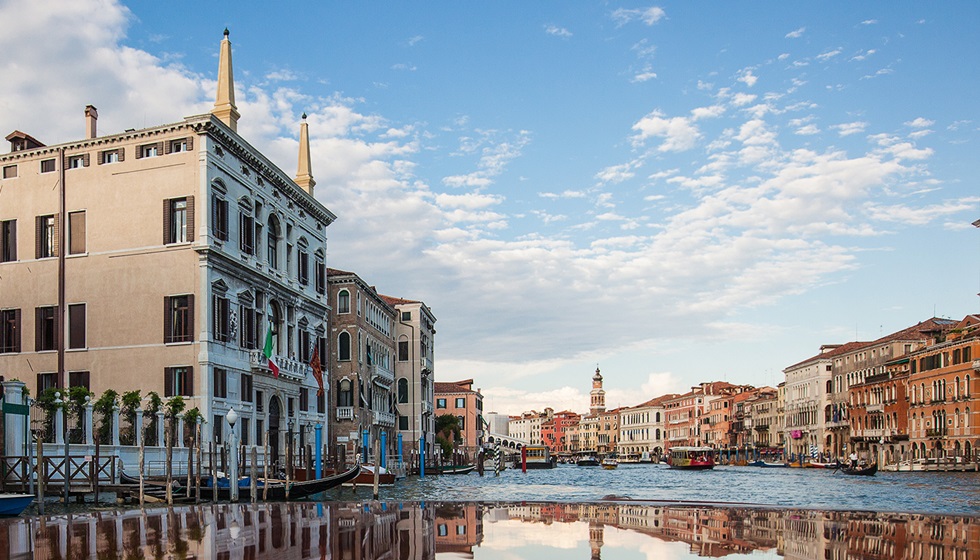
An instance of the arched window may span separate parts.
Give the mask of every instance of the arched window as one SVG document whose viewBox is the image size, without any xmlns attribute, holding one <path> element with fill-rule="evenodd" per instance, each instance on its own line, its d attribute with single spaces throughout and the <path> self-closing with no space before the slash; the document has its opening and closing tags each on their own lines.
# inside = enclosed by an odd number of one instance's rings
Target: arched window
<svg viewBox="0 0 980 560">
<path fill-rule="evenodd" d="M 270 215 L 268 220 L 267 237 L 267 261 L 271 270 L 278 270 L 278 244 L 281 236 L 278 218 L 274 215 Z"/>
<path fill-rule="evenodd" d="M 398 401 L 400 404 L 404 404 L 408 403 L 408 381 L 405 377 L 398 380 L 397 394 L 398 392 Z"/>
<path fill-rule="evenodd" d="M 350 313 L 350 294 L 348 290 L 344 289 L 338 293 L 338 299 L 337 303 L 338 313 L 343 314 Z"/>
<path fill-rule="evenodd" d="M 351 361 L 351 338 L 350 334 L 346 332 L 342 332 L 339 336 L 338 343 L 338 361 Z"/>
</svg>

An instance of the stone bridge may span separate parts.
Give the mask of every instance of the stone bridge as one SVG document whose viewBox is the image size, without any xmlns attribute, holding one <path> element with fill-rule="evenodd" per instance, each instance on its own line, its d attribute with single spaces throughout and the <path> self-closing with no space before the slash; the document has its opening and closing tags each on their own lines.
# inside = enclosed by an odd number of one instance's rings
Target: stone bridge
<svg viewBox="0 0 980 560">
<path fill-rule="evenodd" d="M 516 452 L 529 444 L 529 442 L 510 436 L 487 431 L 485 437 L 488 447 L 495 447 L 499 443 L 502 450 L 507 451 L 512 451 Z"/>
</svg>

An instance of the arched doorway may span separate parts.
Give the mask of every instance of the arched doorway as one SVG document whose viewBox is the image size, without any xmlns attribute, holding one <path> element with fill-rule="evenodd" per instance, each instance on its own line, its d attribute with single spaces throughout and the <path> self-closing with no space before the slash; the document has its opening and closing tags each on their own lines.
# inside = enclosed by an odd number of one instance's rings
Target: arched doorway
<svg viewBox="0 0 980 560">
<path fill-rule="evenodd" d="M 279 463 L 279 431 L 281 412 L 281 404 L 280 399 L 276 396 L 272 396 L 269 403 L 269 417 L 268 421 L 269 431 L 267 440 L 270 447 L 270 463 L 273 465 Z"/>
</svg>

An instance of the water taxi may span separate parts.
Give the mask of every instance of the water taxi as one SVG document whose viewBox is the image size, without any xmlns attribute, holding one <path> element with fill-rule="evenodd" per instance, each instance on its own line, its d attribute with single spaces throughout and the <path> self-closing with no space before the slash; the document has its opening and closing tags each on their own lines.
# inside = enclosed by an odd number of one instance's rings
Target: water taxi
<svg viewBox="0 0 980 560">
<path fill-rule="evenodd" d="M 550 456 L 550 451 L 548 447 L 544 445 L 528 445 L 524 447 L 523 457 L 518 457 L 514 463 L 514 468 L 522 468 L 522 459 L 525 463 L 527 469 L 549 469 L 554 468 L 558 458 Z"/>
<path fill-rule="evenodd" d="M 714 449 L 707 447 L 691 447 L 684 446 L 680 447 L 674 447 L 669 450 L 668 463 L 671 468 L 695 470 L 706 469 L 712 469 L 714 466 Z"/>
<path fill-rule="evenodd" d="M 610 470 L 616 469 L 618 465 L 618 462 L 616 458 L 608 457 L 601 460 L 601 465 L 603 469 Z"/>
</svg>

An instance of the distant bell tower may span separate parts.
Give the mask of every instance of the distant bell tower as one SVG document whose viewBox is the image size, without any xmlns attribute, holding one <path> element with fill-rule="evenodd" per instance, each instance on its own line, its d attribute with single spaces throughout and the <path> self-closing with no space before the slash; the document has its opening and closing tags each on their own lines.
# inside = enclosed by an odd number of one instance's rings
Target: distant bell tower
<svg viewBox="0 0 980 560">
<path fill-rule="evenodd" d="M 597 368 L 593 377 L 592 388 L 590 395 L 590 414 L 594 416 L 599 414 L 605 411 L 605 392 L 603 389 L 603 378 L 598 367 Z"/>
</svg>

